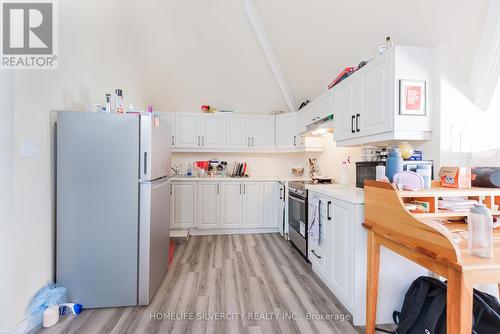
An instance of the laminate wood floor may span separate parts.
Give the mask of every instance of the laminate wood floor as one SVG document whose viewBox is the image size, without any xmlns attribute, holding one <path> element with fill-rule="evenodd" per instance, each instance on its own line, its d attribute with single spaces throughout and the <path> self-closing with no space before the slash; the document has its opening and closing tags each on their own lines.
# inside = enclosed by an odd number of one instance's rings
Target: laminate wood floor
<svg viewBox="0 0 500 334">
<path fill-rule="evenodd" d="M 244 333 L 253 334 L 264 333 L 358 333 L 349 320 L 338 319 L 348 315 L 332 294 L 312 272 L 311 268 L 279 234 L 252 234 L 244 235 L 193 236 L 186 242 L 180 243 L 176 249 L 173 261 L 164 280 L 150 305 L 146 307 L 128 307 L 86 310 L 77 317 L 71 315 L 62 317 L 59 323 L 48 329 L 43 329 L 42 333 L 213 333 Z M 334 320 L 306 319 L 307 313 L 317 316 L 331 316 Z"/>
</svg>

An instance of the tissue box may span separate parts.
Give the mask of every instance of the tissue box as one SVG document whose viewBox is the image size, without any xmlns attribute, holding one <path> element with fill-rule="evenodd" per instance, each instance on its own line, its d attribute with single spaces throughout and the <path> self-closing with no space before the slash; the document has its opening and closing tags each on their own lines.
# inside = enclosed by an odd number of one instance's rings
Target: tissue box
<svg viewBox="0 0 500 334">
<path fill-rule="evenodd" d="M 441 167 L 439 174 L 441 181 L 441 187 L 458 188 L 471 188 L 472 175 L 470 167 Z"/>
</svg>

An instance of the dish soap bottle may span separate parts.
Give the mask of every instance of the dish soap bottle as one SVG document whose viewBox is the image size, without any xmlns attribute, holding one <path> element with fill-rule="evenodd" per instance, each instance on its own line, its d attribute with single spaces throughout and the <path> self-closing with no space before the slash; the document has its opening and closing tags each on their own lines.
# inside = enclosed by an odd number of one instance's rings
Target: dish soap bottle
<svg viewBox="0 0 500 334">
<path fill-rule="evenodd" d="M 470 211 L 467 222 L 468 224 L 468 247 L 471 254 L 481 257 L 489 258 L 493 258 L 493 220 L 491 212 L 483 203 L 475 204 Z"/>
<path fill-rule="evenodd" d="M 390 182 L 393 182 L 393 177 L 395 174 L 403 171 L 403 161 L 399 148 L 391 148 L 389 152 L 388 157 L 386 163 L 386 175 Z"/>
</svg>

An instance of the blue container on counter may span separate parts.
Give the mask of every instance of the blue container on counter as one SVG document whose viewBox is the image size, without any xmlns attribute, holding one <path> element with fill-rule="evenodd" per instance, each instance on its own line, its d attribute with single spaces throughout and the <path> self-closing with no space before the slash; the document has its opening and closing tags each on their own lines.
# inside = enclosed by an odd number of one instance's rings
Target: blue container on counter
<svg viewBox="0 0 500 334">
<path fill-rule="evenodd" d="M 403 171 L 403 161 L 399 148 L 391 148 L 389 152 L 388 157 L 386 163 L 386 176 L 392 184 L 393 180 L 393 176 L 397 173 Z"/>
</svg>

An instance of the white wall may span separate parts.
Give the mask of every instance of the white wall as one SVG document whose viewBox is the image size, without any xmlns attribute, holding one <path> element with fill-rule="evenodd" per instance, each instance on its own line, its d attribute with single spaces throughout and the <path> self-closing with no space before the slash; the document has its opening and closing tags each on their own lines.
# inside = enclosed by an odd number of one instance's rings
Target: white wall
<svg viewBox="0 0 500 334">
<path fill-rule="evenodd" d="M 314 158 L 318 159 L 321 171 L 324 176 L 331 177 L 338 180 L 340 173 L 341 163 L 350 156 L 352 163 L 348 168 L 350 182 L 355 184 L 355 167 L 354 162 L 360 160 L 361 155 L 361 151 L 359 147 L 347 148 L 337 148 L 331 137 L 327 137 L 326 146 L 324 152 L 280 153 L 265 154 L 259 153 L 196 153 L 174 153 L 172 157 L 172 163 L 182 165 L 183 172 L 185 172 L 188 164 L 198 160 L 207 160 L 214 159 L 227 161 L 229 166 L 229 172 L 236 161 L 245 161 L 248 165 L 248 173 L 250 176 L 263 177 L 285 177 L 292 176 L 291 172 L 291 168 L 297 166 L 305 167 L 304 177 L 309 177 L 308 158 Z"/>
<path fill-rule="evenodd" d="M 291 176 L 291 168 L 295 166 L 304 166 L 304 162 L 303 153 L 283 153 L 271 154 L 251 153 L 247 154 L 241 153 L 174 153 L 172 157 L 172 163 L 177 164 L 181 164 L 184 174 L 189 163 L 193 164 L 194 161 L 216 159 L 228 162 L 228 171 L 230 174 L 235 161 L 243 162 L 247 162 L 247 174 L 257 177 L 280 176 Z"/>
<path fill-rule="evenodd" d="M 470 72 L 465 70 L 457 63 L 453 49 L 447 44 L 438 45 L 439 73 L 438 80 L 439 84 L 440 98 L 436 110 L 439 117 L 436 121 L 434 132 L 430 141 L 420 144 L 419 148 L 429 151 L 439 162 L 438 166 L 454 166 L 467 164 L 471 156 L 476 152 L 496 149 L 500 149 L 500 136 L 498 136 L 498 124 L 500 124 L 500 85 L 498 86 L 489 109 L 485 111 L 476 106 L 471 99 L 471 91 L 468 85 Z"/>
<path fill-rule="evenodd" d="M 13 300 L 14 272 L 13 268 L 14 254 L 13 249 L 12 230 L 14 225 L 13 202 L 13 182 L 14 178 L 13 157 L 13 139 L 14 117 L 14 101 L 13 97 L 14 77 L 13 72 L 9 71 L 4 71 L 0 73 L 0 292 L 0 332 L 5 331 L 11 328 L 15 325 L 13 311 L 9 302 Z"/>
<path fill-rule="evenodd" d="M 54 278 L 54 233 L 53 171 L 50 110 L 84 110 L 89 103 L 103 103 L 105 93 L 111 92 L 116 88 L 123 88 L 126 104 L 131 103 L 142 108 L 148 103 L 143 97 L 142 80 L 137 60 L 130 51 L 132 47 L 129 37 L 129 22 L 125 20 L 120 0 L 108 1 L 91 0 L 83 1 L 71 0 L 58 2 L 59 10 L 59 69 L 40 71 L 17 71 L 15 79 L 15 92 L 10 94 L 15 97 L 15 144 L 14 160 L 16 175 L 14 182 L 15 229 L 12 240 L 14 255 L 14 282 L 12 292 L 16 298 L 8 300 L 12 315 L 9 327 L 22 321 L 25 308 L 33 294 L 48 281 Z M 34 156 L 21 156 L 20 147 L 24 140 L 31 140 L 36 144 L 37 152 Z"/>
</svg>

